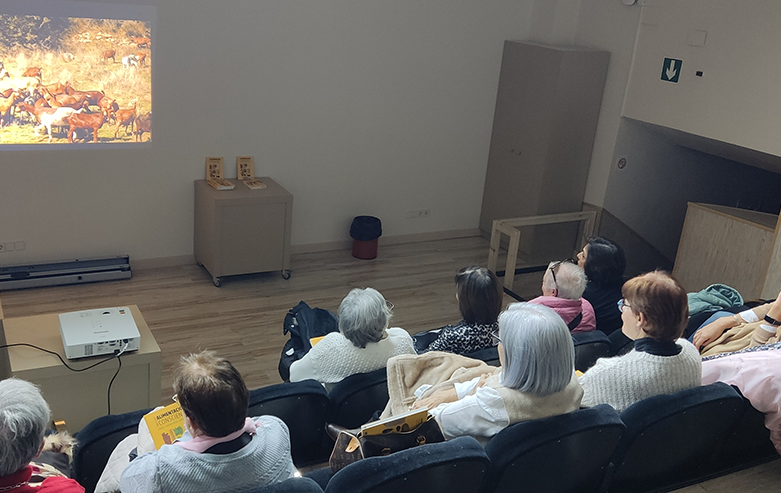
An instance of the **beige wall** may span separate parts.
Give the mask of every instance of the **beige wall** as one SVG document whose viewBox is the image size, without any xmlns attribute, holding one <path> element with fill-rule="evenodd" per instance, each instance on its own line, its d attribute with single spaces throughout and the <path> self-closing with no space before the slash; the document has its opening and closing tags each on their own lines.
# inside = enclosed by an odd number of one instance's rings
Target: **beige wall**
<svg viewBox="0 0 781 493">
<path fill-rule="evenodd" d="M 154 141 L 150 149 L 53 150 L 1 153 L 0 210 L 0 242 L 25 241 L 25 251 L 0 253 L 0 265 L 128 253 L 134 259 L 188 255 L 192 253 L 193 180 L 203 177 L 205 156 L 224 156 L 230 177 L 235 175 L 235 155 L 254 155 L 259 176 L 271 176 L 295 195 L 292 242 L 296 245 L 346 240 L 351 217 L 362 213 L 380 216 L 386 236 L 477 228 L 503 41 L 528 38 L 533 0 L 426 0 L 275 0 L 135 0 L 158 8 L 154 37 Z M 432 212 L 427 219 L 405 219 L 405 211 L 427 208 Z"/>
</svg>

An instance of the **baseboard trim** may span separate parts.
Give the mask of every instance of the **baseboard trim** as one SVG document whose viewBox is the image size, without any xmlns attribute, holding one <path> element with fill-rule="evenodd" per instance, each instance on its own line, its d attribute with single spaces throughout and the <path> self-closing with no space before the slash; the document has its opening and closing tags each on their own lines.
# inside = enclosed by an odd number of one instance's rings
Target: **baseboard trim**
<svg viewBox="0 0 781 493">
<path fill-rule="evenodd" d="M 194 264 L 195 260 L 194 255 L 186 255 L 165 257 L 130 260 L 131 269 L 139 271 L 171 267 L 175 267 Z"/>
<path fill-rule="evenodd" d="M 430 241 L 480 236 L 480 232 L 479 228 L 468 228 L 470 229 L 451 230 L 411 234 L 379 237 L 379 245 L 392 245 Z M 313 253 L 337 250 L 348 250 L 352 248 L 352 240 L 345 240 L 341 241 L 303 244 L 291 246 L 291 254 Z"/>
</svg>

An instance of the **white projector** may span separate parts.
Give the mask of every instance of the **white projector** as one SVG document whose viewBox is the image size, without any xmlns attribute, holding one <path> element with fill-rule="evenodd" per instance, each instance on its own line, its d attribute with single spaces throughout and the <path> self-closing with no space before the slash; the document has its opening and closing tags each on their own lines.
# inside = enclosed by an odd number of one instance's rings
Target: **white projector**
<svg viewBox="0 0 781 493">
<path fill-rule="evenodd" d="M 128 307 L 115 307 L 111 308 L 97 309 L 59 314 L 60 330 L 66 357 L 70 359 L 117 353 L 123 350 L 128 351 L 138 350 L 140 346 L 140 335 L 132 315 Z"/>
</svg>

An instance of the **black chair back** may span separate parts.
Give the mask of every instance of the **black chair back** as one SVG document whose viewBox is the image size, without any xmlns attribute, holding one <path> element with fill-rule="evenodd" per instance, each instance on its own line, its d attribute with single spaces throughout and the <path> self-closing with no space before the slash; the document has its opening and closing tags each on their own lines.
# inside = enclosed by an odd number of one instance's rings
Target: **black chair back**
<svg viewBox="0 0 781 493">
<path fill-rule="evenodd" d="M 138 425 L 140 421 L 151 409 L 146 409 L 117 415 L 109 415 L 98 418 L 89 423 L 74 436 L 78 442 L 73 455 L 73 476 L 85 489 L 87 493 L 92 493 L 108 461 L 109 457 L 117 445 L 128 436 L 138 432 Z"/>
<path fill-rule="evenodd" d="M 325 433 L 325 418 L 329 401 L 327 393 L 321 384 L 313 380 L 306 380 L 301 382 L 278 384 L 250 391 L 248 416 L 272 415 L 280 418 L 287 426 L 290 433 L 292 458 L 296 467 L 301 467 L 327 461 L 331 449 L 327 445 L 327 437 Z"/>
<path fill-rule="evenodd" d="M 373 457 L 361 460 L 348 466 L 334 474 L 325 488 L 326 493 L 454 493 L 476 493 L 480 491 L 490 466 L 490 461 L 481 445 L 473 437 L 461 437 L 445 442 L 420 446 L 383 457 Z"/>
<path fill-rule="evenodd" d="M 491 348 L 486 348 L 464 355 L 474 359 L 478 359 L 483 361 L 489 365 L 497 367 L 501 366 L 500 365 L 497 347 L 489 347 Z"/>
<path fill-rule="evenodd" d="M 575 369 L 584 372 L 596 363 L 597 359 L 604 357 L 609 357 L 611 354 L 611 342 L 607 335 L 597 329 L 593 331 L 577 333 L 572 334 L 573 341 L 575 348 Z"/>
<path fill-rule="evenodd" d="M 634 404 L 620 414 L 627 427 L 611 462 L 614 470 L 607 486 L 610 492 L 641 492 L 666 490 L 685 485 L 702 475 L 702 464 L 709 462 L 714 451 L 744 412 L 744 400 L 731 386 L 718 382 L 666 395 L 654 396 Z"/>
<path fill-rule="evenodd" d="M 598 492 L 613 454 L 625 427 L 617 412 L 609 405 L 600 405 L 590 409 L 585 409 L 562 415 L 512 425 L 498 433 L 485 447 L 492 464 L 484 491 L 500 493 L 511 492 L 540 492 L 553 493 L 566 492 L 579 493 Z"/>
<path fill-rule="evenodd" d="M 384 409 L 389 399 L 387 383 L 387 370 L 383 368 L 371 372 L 352 375 L 346 378 L 334 386 L 328 394 L 330 400 L 326 418 L 328 422 L 349 428 L 356 428 L 371 420 L 374 413 Z"/>
</svg>

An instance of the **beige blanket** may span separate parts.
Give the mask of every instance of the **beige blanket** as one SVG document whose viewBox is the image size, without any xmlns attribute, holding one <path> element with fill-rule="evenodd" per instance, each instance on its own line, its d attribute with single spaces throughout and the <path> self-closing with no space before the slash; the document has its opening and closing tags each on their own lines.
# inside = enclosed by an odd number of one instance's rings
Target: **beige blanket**
<svg viewBox="0 0 781 493">
<path fill-rule="evenodd" d="M 491 366 L 482 361 L 446 352 L 433 351 L 419 355 L 399 355 L 388 360 L 387 371 L 389 402 L 382 414 L 381 419 L 404 413 L 408 411 L 417 398 L 414 393 L 421 385 L 428 384 L 434 386 L 423 393 L 424 397 L 446 386 L 456 383 L 468 381 L 487 373 L 493 373 L 499 370 L 495 367 Z"/>
<path fill-rule="evenodd" d="M 741 324 L 725 331 L 720 337 L 706 346 L 701 353 L 701 357 L 705 357 L 722 353 L 738 351 L 750 347 L 779 341 L 780 329 L 774 335 L 760 327 L 761 321 Z"/>
</svg>

